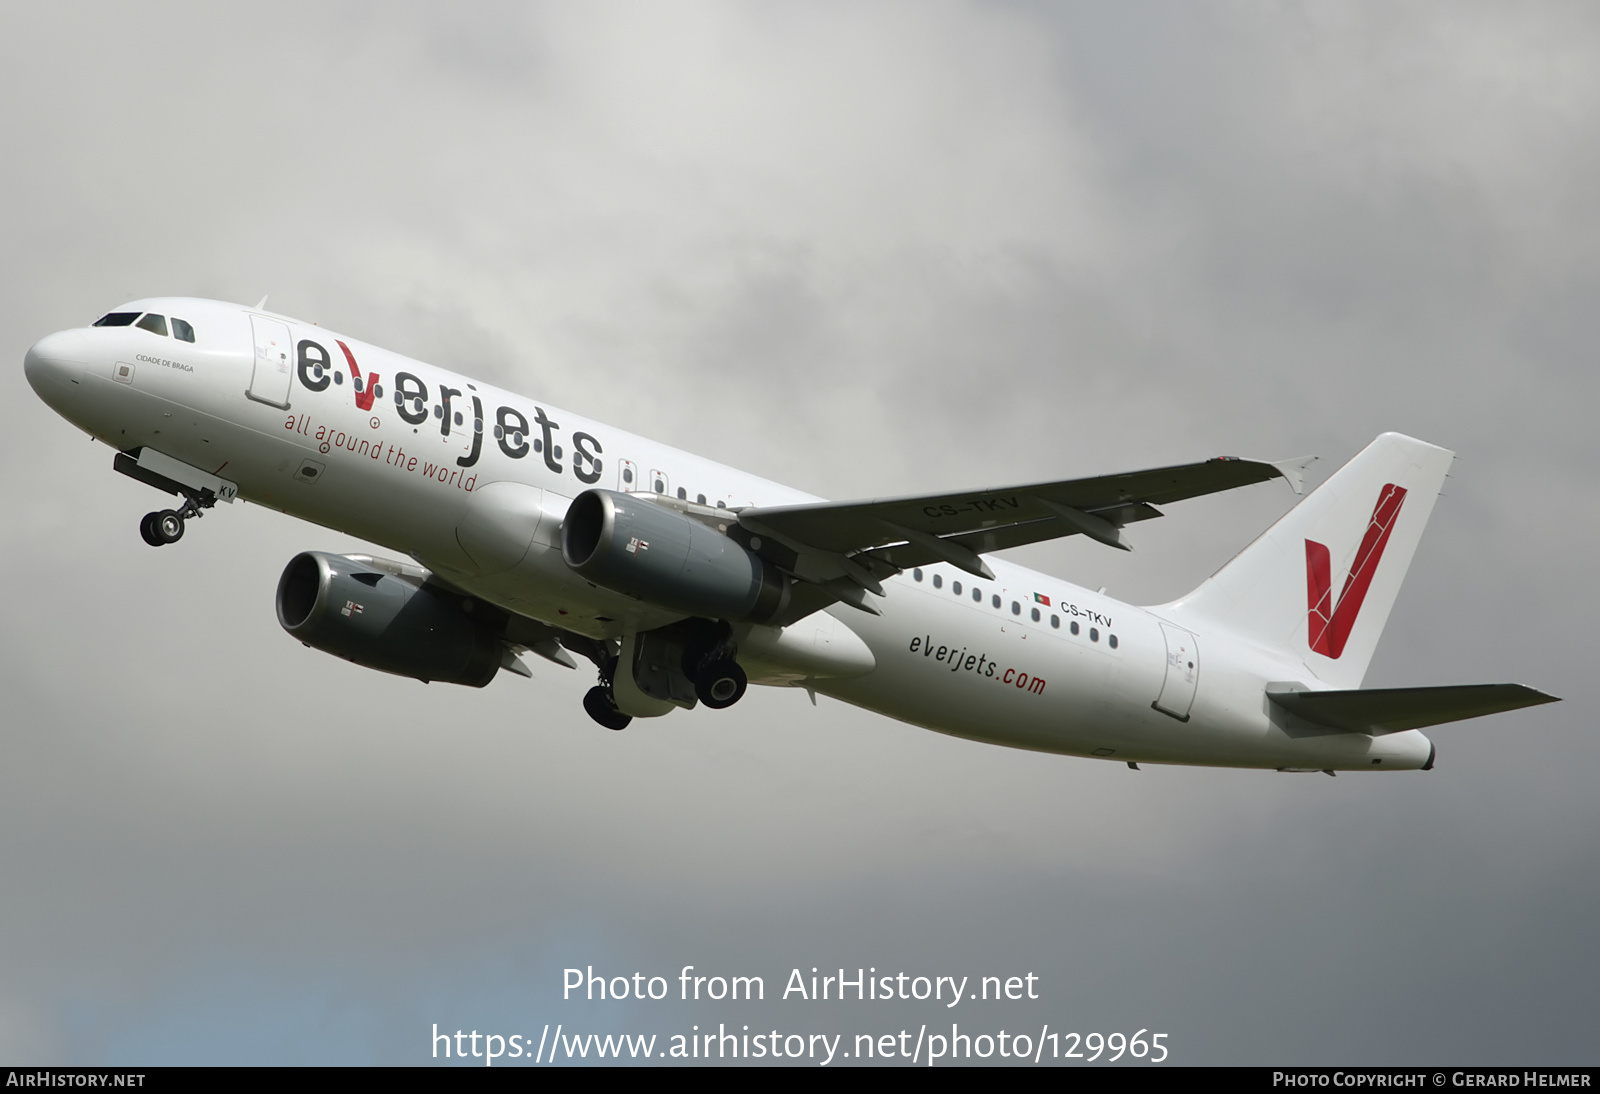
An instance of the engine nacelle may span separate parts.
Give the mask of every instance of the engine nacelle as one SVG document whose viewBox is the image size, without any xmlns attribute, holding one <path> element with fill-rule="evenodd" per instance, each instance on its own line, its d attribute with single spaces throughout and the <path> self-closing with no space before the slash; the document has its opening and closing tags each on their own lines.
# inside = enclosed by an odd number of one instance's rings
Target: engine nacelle
<svg viewBox="0 0 1600 1094">
<path fill-rule="evenodd" d="M 276 596 L 277 616 L 285 631 L 305 644 L 363 666 L 406 677 L 483 687 L 496 675 L 506 651 L 497 633 L 472 613 L 476 603 L 396 572 L 375 568 L 358 559 L 320 552 L 304 552 L 292 559 L 279 581 Z"/>
<path fill-rule="evenodd" d="M 577 495 L 563 520 L 561 535 L 563 558 L 571 569 L 596 584 L 687 615 L 727 620 L 764 622 L 778 615 L 789 599 L 789 579 L 745 547 L 698 520 L 645 499 L 595 488 Z"/>
</svg>

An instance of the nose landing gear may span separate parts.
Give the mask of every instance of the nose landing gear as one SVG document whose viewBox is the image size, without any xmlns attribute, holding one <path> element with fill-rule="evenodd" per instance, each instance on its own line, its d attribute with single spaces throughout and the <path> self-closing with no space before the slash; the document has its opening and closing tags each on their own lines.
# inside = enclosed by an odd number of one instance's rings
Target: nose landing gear
<svg viewBox="0 0 1600 1094">
<path fill-rule="evenodd" d="M 186 494 L 186 502 L 180 509 L 155 511 L 147 514 L 141 519 L 139 527 L 141 536 L 147 544 L 157 547 L 177 542 L 183 536 L 186 520 L 191 517 L 198 518 L 202 515 L 202 510 L 215 504 L 215 497 L 198 497 L 192 494 Z"/>
<path fill-rule="evenodd" d="M 147 513 L 140 523 L 140 533 L 145 542 L 152 546 L 160 546 L 175 542 L 182 537 L 185 522 L 179 512 L 172 510 Z"/>
</svg>

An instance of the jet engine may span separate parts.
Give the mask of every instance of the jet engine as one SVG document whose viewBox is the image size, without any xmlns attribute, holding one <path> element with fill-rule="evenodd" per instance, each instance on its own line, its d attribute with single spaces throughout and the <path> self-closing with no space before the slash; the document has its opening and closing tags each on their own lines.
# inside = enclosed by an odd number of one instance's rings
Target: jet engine
<svg viewBox="0 0 1600 1094">
<path fill-rule="evenodd" d="M 369 668 L 405 677 L 483 687 L 495 676 L 507 652 L 494 626 L 481 616 L 494 613 L 479 602 L 425 583 L 423 576 L 409 573 L 414 567 L 318 552 L 303 552 L 292 559 L 281 576 L 276 593 L 277 618 L 286 631 L 305 644 Z"/>
<path fill-rule="evenodd" d="M 562 555 L 569 568 L 597 585 L 692 616 L 735 621 L 765 622 L 777 616 L 789 599 L 789 579 L 750 550 L 700 520 L 636 496 L 595 489 L 580 493 L 572 502 L 562 523 Z"/>
</svg>

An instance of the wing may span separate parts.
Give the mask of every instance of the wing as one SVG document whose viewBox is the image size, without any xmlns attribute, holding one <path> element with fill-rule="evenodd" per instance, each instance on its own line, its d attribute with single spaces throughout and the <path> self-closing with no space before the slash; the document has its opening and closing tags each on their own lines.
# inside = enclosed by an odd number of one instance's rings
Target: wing
<svg viewBox="0 0 1600 1094">
<path fill-rule="evenodd" d="M 1109 476 L 943 494 L 804 505 L 742 508 L 737 514 L 741 540 L 775 564 L 819 589 L 797 597 L 794 610 L 813 610 L 837 599 L 874 612 L 863 590 L 882 596 L 881 578 L 913 566 L 945 562 L 986 579 L 994 578 L 981 554 L 1078 533 L 1127 551 L 1123 526 L 1162 515 L 1154 506 L 1282 477 L 1301 493 L 1304 469 L 1315 457 L 1274 463 L 1223 457 L 1204 462 Z"/>
</svg>

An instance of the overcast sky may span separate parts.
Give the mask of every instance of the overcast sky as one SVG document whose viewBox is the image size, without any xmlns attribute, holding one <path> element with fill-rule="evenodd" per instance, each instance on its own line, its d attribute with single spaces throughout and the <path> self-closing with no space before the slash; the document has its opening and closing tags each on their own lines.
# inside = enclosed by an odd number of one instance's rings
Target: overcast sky
<svg viewBox="0 0 1600 1094">
<path fill-rule="evenodd" d="M 441 1029 L 681 1033 L 719 1023 L 854 1036 L 959 1021 L 964 1030 L 1165 1031 L 1174 1063 L 1595 1063 L 1600 865 L 1595 675 L 1582 642 L 1594 628 L 1600 241 L 1600 11 L 1589 3 L 916 3 L 335 5 L 9 5 L 0 16 L 0 348 L 0 503 L 7 608 L 0 617 L 0 1063 L 422 1062 Z M 300 646 L 277 627 L 271 593 L 296 551 L 371 549 L 348 536 L 247 505 L 218 508 L 173 548 L 151 551 L 136 524 L 161 499 L 37 399 L 21 375 L 27 345 L 139 296 L 191 293 L 251 304 L 270 292 L 270 307 L 837 499 L 1083 475 L 1233 454 L 1276 459 L 1317 452 L 1323 477 L 1383 430 L 1402 430 L 1460 453 L 1366 682 L 1374 686 L 1516 681 L 1565 697 L 1563 704 L 1437 729 L 1438 770 L 1338 778 L 1123 765 L 1019 752 L 946 738 L 802 693 L 756 689 L 738 706 L 601 731 L 578 706 L 590 677 L 545 664 L 480 691 L 392 679 Z M 1018 553 L 1024 562 L 1140 604 L 1187 592 L 1291 504 L 1279 484 L 1182 504 L 1134 530 L 1131 556 L 1077 540 Z M 790 968 L 1038 977 L 1040 1000 L 977 1007 L 777 1002 Z M 562 968 L 676 977 L 679 967 L 766 977 L 768 1002 L 748 1006 L 561 1002 Z"/>
</svg>

